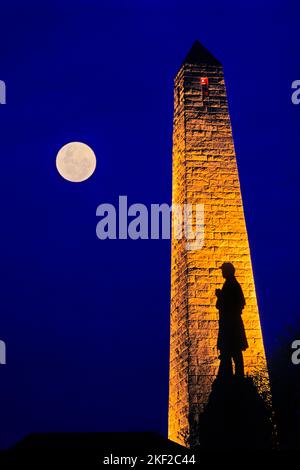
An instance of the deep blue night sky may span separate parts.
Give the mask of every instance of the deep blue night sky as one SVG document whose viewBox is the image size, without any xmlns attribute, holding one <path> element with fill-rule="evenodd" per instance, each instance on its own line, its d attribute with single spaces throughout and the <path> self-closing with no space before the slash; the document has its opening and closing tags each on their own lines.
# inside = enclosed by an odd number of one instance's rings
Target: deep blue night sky
<svg viewBox="0 0 300 470">
<path fill-rule="evenodd" d="M 299 179 L 300 107 L 291 104 L 291 82 L 300 78 L 299 6 L 296 12 L 296 1 L 157 1 L 47 1 L 41 2 L 2 2 L 1 10 L 0 51 L 0 77 L 7 85 L 7 105 L 0 107 L 1 203 L 1 257 L 0 338 L 7 343 L 7 365 L 0 367 L 0 442 L 3 447 L 32 431 L 134 431 L 151 430 L 167 433 L 169 321 L 170 245 L 169 241 L 101 241 L 96 238 L 96 207 L 103 202 L 116 203 L 119 195 L 127 194 L 129 203 L 171 203 L 171 161 L 173 94 L 173 77 L 195 39 L 199 39 L 224 65 L 232 121 L 264 336 L 269 361 L 278 332 L 299 319 Z M 73 140 L 85 142 L 94 149 L 98 160 L 97 171 L 91 179 L 81 184 L 68 183 L 59 176 L 55 167 L 56 153 L 63 144 Z"/>
</svg>

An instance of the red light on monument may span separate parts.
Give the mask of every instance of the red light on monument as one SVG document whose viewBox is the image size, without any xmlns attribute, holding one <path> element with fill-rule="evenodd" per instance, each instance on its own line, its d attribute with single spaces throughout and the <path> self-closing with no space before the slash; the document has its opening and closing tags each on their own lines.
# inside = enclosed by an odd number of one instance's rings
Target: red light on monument
<svg viewBox="0 0 300 470">
<path fill-rule="evenodd" d="M 208 78 L 206 77 L 202 77 L 201 79 L 200 77 L 200 81 L 201 85 L 208 86 Z"/>
</svg>

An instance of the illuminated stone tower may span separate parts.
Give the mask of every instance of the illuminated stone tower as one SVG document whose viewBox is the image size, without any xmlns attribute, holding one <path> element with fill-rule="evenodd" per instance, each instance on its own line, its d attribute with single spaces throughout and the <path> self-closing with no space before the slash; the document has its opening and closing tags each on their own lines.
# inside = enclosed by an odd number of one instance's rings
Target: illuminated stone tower
<svg viewBox="0 0 300 470">
<path fill-rule="evenodd" d="M 253 377 L 260 394 L 265 397 L 269 395 L 269 382 L 252 269 L 235 153 L 222 66 L 200 43 L 196 41 L 175 78 L 173 140 L 173 204 L 204 204 L 204 245 L 202 249 L 187 251 L 185 240 L 172 239 L 170 377 L 169 402 L 169 438 L 186 446 L 197 444 L 197 436 L 193 435 L 193 431 L 208 401 L 212 384 L 216 377 L 219 364 L 217 348 L 218 314 L 216 307 L 215 289 L 221 287 L 224 281 L 219 268 L 225 260 L 232 262 L 236 269 L 236 276 L 242 287 L 246 300 L 243 316 L 249 347 L 244 353 L 245 373 Z"/>
</svg>

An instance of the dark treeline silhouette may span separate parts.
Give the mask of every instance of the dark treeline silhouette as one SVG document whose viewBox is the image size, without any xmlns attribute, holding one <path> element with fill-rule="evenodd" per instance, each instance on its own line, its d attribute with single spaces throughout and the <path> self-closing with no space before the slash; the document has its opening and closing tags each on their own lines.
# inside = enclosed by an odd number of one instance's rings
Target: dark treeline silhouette
<svg viewBox="0 0 300 470">
<path fill-rule="evenodd" d="M 231 380 L 223 381 L 216 379 L 213 384 L 208 403 L 203 414 L 201 415 L 198 428 L 200 448 L 205 450 L 208 449 L 229 450 L 238 449 L 248 449 L 252 450 L 265 449 L 272 449 L 276 445 L 275 440 L 272 415 L 272 411 L 258 392 L 252 378 L 247 377 L 242 380 L 235 381 L 233 377 Z"/>
<path fill-rule="evenodd" d="M 288 325 L 277 339 L 275 347 L 270 355 L 269 366 L 273 400 L 273 404 L 278 433 L 279 449 L 296 449 L 300 450 L 300 364 L 296 365 L 292 363 L 292 354 L 294 351 L 291 346 L 294 340 L 300 340 L 300 315 L 299 320 L 295 325 Z"/>
</svg>

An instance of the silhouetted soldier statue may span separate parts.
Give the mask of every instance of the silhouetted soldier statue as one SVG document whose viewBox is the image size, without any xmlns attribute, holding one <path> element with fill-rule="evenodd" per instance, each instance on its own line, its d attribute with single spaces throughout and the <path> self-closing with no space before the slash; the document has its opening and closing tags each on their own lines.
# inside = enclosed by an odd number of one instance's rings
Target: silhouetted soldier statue
<svg viewBox="0 0 300 470">
<path fill-rule="evenodd" d="M 244 365 L 242 352 L 248 348 L 248 344 L 242 318 L 242 311 L 245 305 L 245 300 L 242 289 L 235 276 L 235 269 L 232 263 L 226 262 L 221 265 L 222 274 L 225 279 L 222 289 L 216 289 L 217 302 L 216 306 L 219 311 L 219 330 L 217 347 L 220 352 L 220 363 L 218 375 L 219 378 L 227 378 L 233 376 L 232 360 L 234 361 L 235 367 L 235 375 L 240 378 L 244 377 Z"/>
</svg>

